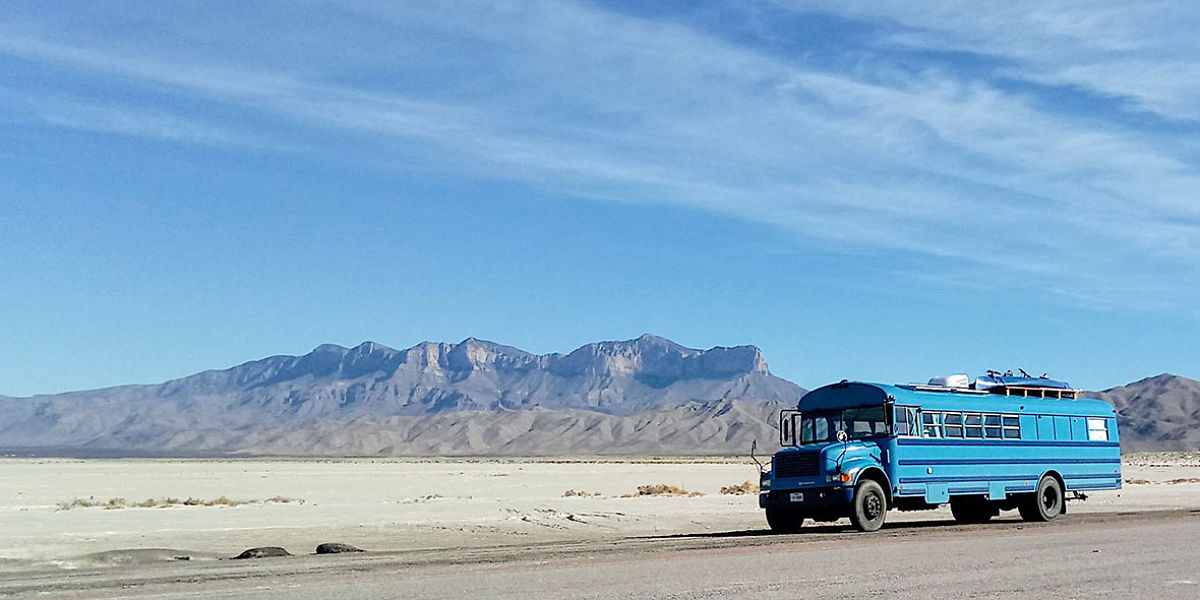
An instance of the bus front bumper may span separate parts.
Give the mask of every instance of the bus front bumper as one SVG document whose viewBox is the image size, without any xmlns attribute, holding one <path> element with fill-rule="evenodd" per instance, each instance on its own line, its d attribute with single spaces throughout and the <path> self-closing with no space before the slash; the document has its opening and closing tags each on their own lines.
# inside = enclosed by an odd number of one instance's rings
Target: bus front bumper
<svg viewBox="0 0 1200 600">
<path fill-rule="evenodd" d="M 853 488 L 848 486 L 774 490 L 759 494 L 759 508 L 786 506 L 801 508 L 824 508 L 849 504 L 853 498 Z"/>
</svg>

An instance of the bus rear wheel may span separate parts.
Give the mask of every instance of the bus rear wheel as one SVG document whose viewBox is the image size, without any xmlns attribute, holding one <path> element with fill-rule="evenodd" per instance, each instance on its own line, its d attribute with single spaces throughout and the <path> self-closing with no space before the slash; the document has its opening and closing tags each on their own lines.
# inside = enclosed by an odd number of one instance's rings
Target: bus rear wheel
<svg viewBox="0 0 1200 600">
<path fill-rule="evenodd" d="M 805 516 L 798 510 L 786 507 L 768 507 L 766 510 L 766 519 L 771 530 L 775 533 L 796 533 L 801 530 Z"/>
<path fill-rule="evenodd" d="M 1042 477 L 1039 482 L 1035 493 L 1028 496 L 1018 507 L 1019 513 L 1025 521 L 1051 521 L 1063 512 L 1064 500 L 1062 486 L 1055 477 L 1047 475 Z"/>
<path fill-rule="evenodd" d="M 857 488 L 854 495 L 853 506 L 850 517 L 853 525 L 862 532 L 871 532 L 880 529 L 885 522 L 887 507 L 887 500 L 883 490 L 879 483 L 873 480 L 868 479 L 861 482 Z"/>
</svg>

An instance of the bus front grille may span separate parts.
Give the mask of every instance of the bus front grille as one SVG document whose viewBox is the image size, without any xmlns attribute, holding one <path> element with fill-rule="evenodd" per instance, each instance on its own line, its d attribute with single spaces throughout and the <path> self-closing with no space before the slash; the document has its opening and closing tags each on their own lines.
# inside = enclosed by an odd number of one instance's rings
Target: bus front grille
<svg viewBox="0 0 1200 600">
<path fill-rule="evenodd" d="M 804 453 L 783 453 L 775 455 L 775 477 L 803 477 L 814 476 L 818 474 L 819 452 L 806 452 Z"/>
</svg>

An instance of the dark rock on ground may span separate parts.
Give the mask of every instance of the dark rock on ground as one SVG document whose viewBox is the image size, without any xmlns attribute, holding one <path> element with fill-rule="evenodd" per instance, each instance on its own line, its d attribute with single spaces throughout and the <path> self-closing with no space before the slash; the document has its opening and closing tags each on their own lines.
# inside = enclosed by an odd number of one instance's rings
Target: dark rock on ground
<svg viewBox="0 0 1200 600">
<path fill-rule="evenodd" d="M 287 556 L 292 556 L 287 550 L 281 547 L 258 547 L 246 550 L 237 556 L 233 557 L 235 559 L 244 559 Z"/>
<path fill-rule="evenodd" d="M 363 550 L 351 545 L 339 543 L 321 543 L 316 548 L 316 554 L 329 554 L 353 552 L 364 552 Z"/>
</svg>

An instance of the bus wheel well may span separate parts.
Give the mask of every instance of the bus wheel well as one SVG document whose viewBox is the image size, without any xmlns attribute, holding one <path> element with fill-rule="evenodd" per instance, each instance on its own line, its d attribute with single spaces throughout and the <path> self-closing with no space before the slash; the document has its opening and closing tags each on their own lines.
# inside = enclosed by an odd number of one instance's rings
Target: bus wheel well
<svg viewBox="0 0 1200 600">
<path fill-rule="evenodd" d="M 878 483 L 884 491 L 885 497 L 890 507 L 892 500 L 892 493 L 891 486 L 886 474 L 882 470 L 877 467 L 870 467 L 862 471 L 858 478 L 859 482 L 869 479 Z"/>
<path fill-rule="evenodd" d="M 1065 496 L 1066 488 L 1065 481 L 1061 474 L 1054 470 L 1050 470 L 1044 473 L 1043 473 L 1042 477 L 1052 477 L 1058 481 L 1059 485 Z"/>
</svg>

